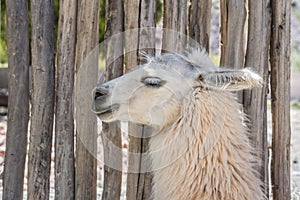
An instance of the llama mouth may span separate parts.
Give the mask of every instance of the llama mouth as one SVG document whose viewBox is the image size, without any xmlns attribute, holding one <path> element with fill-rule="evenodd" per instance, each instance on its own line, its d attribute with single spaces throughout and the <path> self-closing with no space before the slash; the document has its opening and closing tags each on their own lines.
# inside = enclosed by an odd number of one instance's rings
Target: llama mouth
<svg viewBox="0 0 300 200">
<path fill-rule="evenodd" d="M 103 108 L 102 108 L 98 110 L 96 110 L 97 115 L 103 117 L 101 116 L 106 116 L 111 114 L 115 111 L 119 109 L 120 105 L 118 104 L 114 104 L 107 107 Z"/>
</svg>

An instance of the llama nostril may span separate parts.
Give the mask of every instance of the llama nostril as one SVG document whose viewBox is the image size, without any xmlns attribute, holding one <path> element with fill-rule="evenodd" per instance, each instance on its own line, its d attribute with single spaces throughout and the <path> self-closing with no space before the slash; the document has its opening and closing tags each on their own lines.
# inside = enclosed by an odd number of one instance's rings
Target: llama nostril
<svg viewBox="0 0 300 200">
<path fill-rule="evenodd" d="M 94 100 L 98 100 L 108 95 L 109 93 L 108 89 L 107 88 L 99 87 L 101 88 L 97 88 L 94 95 Z"/>
</svg>

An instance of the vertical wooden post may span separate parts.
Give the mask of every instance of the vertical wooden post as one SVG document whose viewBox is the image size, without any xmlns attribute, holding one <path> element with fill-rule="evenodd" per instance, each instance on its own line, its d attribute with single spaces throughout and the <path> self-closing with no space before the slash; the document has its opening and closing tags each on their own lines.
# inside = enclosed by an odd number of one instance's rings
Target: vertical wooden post
<svg viewBox="0 0 300 200">
<path fill-rule="evenodd" d="M 49 193 L 51 157 L 53 123 L 54 107 L 54 94 L 55 80 L 54 51 L 55 47 L 54 32 L 54 4 L 53 0 L 45 1 L 31 0 L 31 11 L 32 41 L 31 45 L 32 61 L 32 80 L 31 113 L 30 140 L 28 166 L 28 200 L 43 199 L 49 199 Z"/>
<path fill-rule="evenodd" d="M 188 1 L 186 0 L 164 0 L 163 21 L 163 28 L 166 29 L 170 29 L 174 31 L 163 30 L 162 49 L 163 52 L 169 51 L 174 52 L 182 50 L 184 50 L 187 44 L 187 36 L 186 38 L 187 33 L 188 15 L 187 13 L 188 9 L 187 10 Z"/>
<path fill-rule="evenodd" d="M 74 103 L 75 109 L 76 131 L 76 157 L 75 164 L 76 162 L 75 177 L 75 199 L 79 200 L 84 199 L 96 199 L 97 164 L 96 160 L 97 150 L 97 122 L 96 115 L 91 111 L 90 107 L 92 100 L 92 89 L 97 85 L 98 63 L 98 51 L 90 52 L 98 45 L 98 25 L 100 4 L 99 0 L 79 0 L 78 3 L 77 28 L 76 55 L 76 77 Z M 90 60 L 85 60 L 88 55 Z"/>
<path fill-rule="evenodd" d="M 74 69 L 75 62 L 76 30 L 77 1 L 69 0 L 60 1 L 60 7 L 58 29 L 58 52 L 57 56 L 56 101 L 55 134 L 55 199 L 74 199 L 75 195 L 75 169 L 74 146 L 74 119 L 73 112 L 74 108 L 73 103 Z"/>
<path fill-rule="evenodd" d="M 290 139 L 291 135 L 290 122 L 290 55 L 291 48 L 290 43 L 290 33 L 291 29 L 290 25 L 291 11 L 291 0 L 271 0 L 272 16 L 270 56 L 271 66 L 271 98 L 272 120 L 272 178 L 273 200 L 286 200 L 291 199 L 290 192 L 291 187 L 290 180 Z"/>
<path fill-rule="evenodd" d="M 220 10 L 221 26 L 220 30 L 221 34 L 221 53 L 220 66 L 226 66 L 236 68 L 242 68 L 244 65 L 244 26 L 246 15 L 245 0 L 220 0 Z"/>
<path fill-rule="evenodd" d="M 9 96 L 8 99 L 8 123 L 6 145 L 6 150 L 4 170 L 4 178 L 3 199 L 23 199 L 23 192 L 24 174 L 27 140 L 27 136 L 29 113 L 29 43 L 28 20 L 28 4 L 26 0 L 18 0 L 14 1 L 6 0 L 6 9 L 7 21 L 6 25 L 8 53 L 8 83 Z"/>
<path fill-rule="evenodd" d="M 126 54 L 125 59 L 125 71 L 128 72 L 134 69 L 138 64 L 138 53 L 137 55 L 138 47 L 138 31 L 132 31 L 132 33 L 125 33 L 125 50 Z M 140 5 L 140 0 L 126 0 L 125 3 L 125 31 L 133 30 L 139 28 L 139 15 Z M 135 200 L 141 200 L 138 195 L 143 189 L 144 185 L 138 181 L 143 178 L 145 174 L 139 173 L 128 173 L 127 176 L 126 195 L 126 199 Z M 129 144 L 128 149 L 128 153 L 132 152 L 137 153 L 141 152 L 141 143 L 140 138 L 136 138 L 129 135 L 138 134 L 142 134 L 142 128 L 132 123 L 128 123 Z M 131 154 L 128 157 L 128 170 L 130 171 L 131 167 L 137 164 L 132 161 Z"/>
<path fill-rule="evenodd" d="M 104 154 L 104 186 L 102 196 L 102 200 L 109 200 L 113 199 L 116 200 L 120 199 L 122 183 L 122 171 L 119 170 L 122 169 L 122 141 L 121 128 L 120 122 L 115 122 L 111 123 L 102 123 L 102 138 Z M 105 38 L 107 42 L 105 49 L 106 51 L 106 68 L 105 81 L 107 81 L 120 76 L 123 74 L 123 39 L 122 35 L 121 35 L 115 39 L 109 38 L 117 34 L 123 32 L 124 28 L 124 4 L 123 0 L 106 0 L 106 15 L 105 19 L 106 23 Z M 113 163 L 115 168 L 112 168 L 106 165 L 106 162 L 113 158 L 114 159 Z M 119 151 L 113 151 L 111 148 L 111 143 L 112 143 L 119 148 Z"/>
<path fill-rule="evenodd" d="M 250 132 L 250 138 L 258 158 L 258 164 L 256 168 L 264 185 L 264 193 L 268 198 L 269 194 L 268 187 L 269 182 L 268 157 L 267 125 L 267 111 L 268 75 L 270 32 L 270 21 L 271 17 L 270 2 L 269 0 L 264 1 L 258 0 L 249 0 L 248 3 L 249 12 L 248 33 L 247 47 L 245 63 L 245 67 L 251 68 L 260 74 L 263 78 L 263 84 L 262 88 L 257 88 L 250 90 L 245 90 L 243 96 L 243 101 L 244 111 L 250 119 L 250 124 L 248 124 Z"/>
<path fill-rule="evenodd" d="M 243 68 L 244 64 L 244 27 L 246 15 L 246 7 L 245 0 L 220 0 L 220 15 L 221 23 L 220 21 L 221 45 L 221 51 L 220 66 L 234 68 Z M 240 103 L 244 102 L 243 101 L 243 91 L 236 92 Z"/>
<path fill-rule="evenodd" d="M 138 50 L 154 55 L 155 51 L 155 35 L 153 31 L 155 26 L 156 1 L 148 0 L 129 0 L 125 2 L 125 31 L 129 31 L 126 33 L 125 46 L 126 55 L 125 58 L 125 62 L 126 72 L 130 71 L 140 63 L 138 60 Z M 151 196 L 151 188 L 152 174 L 149 172 L 145 173 L 128 173 L 127 180 L 127 189 L 126 198 L 132 200 L 148 200 Z M 144 126 L 129 123 L 129 132 L 130 136 L 128 164 L 129 171 L 133 166 L 137 166 L 141 162 L 143 154 L 148 148 L 148 139 L 144 138 L 140 138 L 145 134 Z M 130 153 L 140 153 L 141 155 L 139 163 L 136 163 L 136 160 L 130 156 Z M 147 27 L 153 27 L 148 30 Z M 133 30 L 139 28 L 141 30 Z M 141 165 L 139 165 L 140 169 Z M 141 137 L 134 137 L 139 136 Z"/>
<path fill-rule="evenodd" d="M 212 1 L 210 0 L 191 0 L 191 4 L 189 8 L 189 36 L 198 42 L 201 46 L 205 48 L 207 52 L 209 52 L 210 44 L 210 35 L 211 15 Z"/>
</svg>

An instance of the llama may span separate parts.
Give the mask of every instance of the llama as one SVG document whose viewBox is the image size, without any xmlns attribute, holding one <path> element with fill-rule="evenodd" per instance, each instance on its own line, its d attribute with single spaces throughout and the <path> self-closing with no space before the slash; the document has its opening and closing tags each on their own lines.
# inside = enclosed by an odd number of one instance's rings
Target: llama
<svg viewBox="0 0 300 200">
<path fill-rule="evenodd" d="M 167 53 L 157 57 L 147 57 L 148 62 L 135 70 L 118 78 L 97 86 L 95 90 L 93 108 L 99 118 L 105 122 L 111 122 L 117 120 L 123 120 L 145 125 L 153 128 L 157 133 L 151 137 L 149 144 L 149 153 L 151 158 L 153 170 L 153 178 L 152 199 L 157 200 L 194 200 L 198 199 L 211 200 L 240 200 L 244 199 L 251 200 L 265 199 L 262 189 L 262 184 L 254 167 L 256 158 L 248 140 L 248 133 L 245 124 L 246 119 L 241 110 L 241 106 L 231 92 L 260 86 L 262 82 L 261 77 L 248 69 L 231 69 L 216 67 L 205 52 L 201 50 L 195 49 L 186 54 Z"/>
</svg>

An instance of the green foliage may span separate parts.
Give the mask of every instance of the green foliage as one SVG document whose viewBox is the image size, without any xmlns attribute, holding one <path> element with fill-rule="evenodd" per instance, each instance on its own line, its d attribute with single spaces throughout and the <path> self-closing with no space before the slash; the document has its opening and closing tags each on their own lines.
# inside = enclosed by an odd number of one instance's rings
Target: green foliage
<svg viewBox="0 0 300 200">
<path fill-rule="evenodd" d="M 56 48 L 57 46 L 57 42 L 58 30 L 58 26 L 59 10 L 59 0 L 54 0 L 54 12 L 55 28 L 55 36 L 56 40 L 55 38 Z"/>
<path fill-rule="evenodd" d="M 300 52 L 299 50 L 293 49 L 291 53 L 291 67 L 292 71 L 300 71 Z"/>
<path fill-rule="evenodd" d="M 3 64 L 8 62 L 7 52 L 6 37 L 6 14 L 5 10 L 6 6 L 5 5 L 5 0 L 1 0 L 1 13 L 0 18 L 1 16 L 0 27 L 0 63 Z"/>
<path fill-rule="evenodd" d="M 4 64 L 8 62 L 7 48 L 6 43 L 5 41 L 1 39 L 0 42 L 0 64 Z"/>
<path fill-rule="evenodd" d="M 162 9 L 163 5 L 162 7 L 163 3 L 162 0 L 156 0 L 156 23 L 157 23 L 161 20 L 162 16 Z"/>
<path fill-rule="evenodd" d="M 209 55 L 211 59 L 216 66 L 219 66 L 220 59 L 220 55 L 215 54 L 211 54 Z"/>
<path fill-rule="evenodd" d="M 104 40 L 105 28 L 105 22 L 106 6 L 106 0 L 100 0 L 100 12 L 99 27 L 99 42 L 102 42 Z"/>
<path fill-rule="evenodd" d="M 291 102 L 291 108 L 294 109 L 300 110 L 300 102 L 296 100 L 292 101 Z"/>
</svg>

